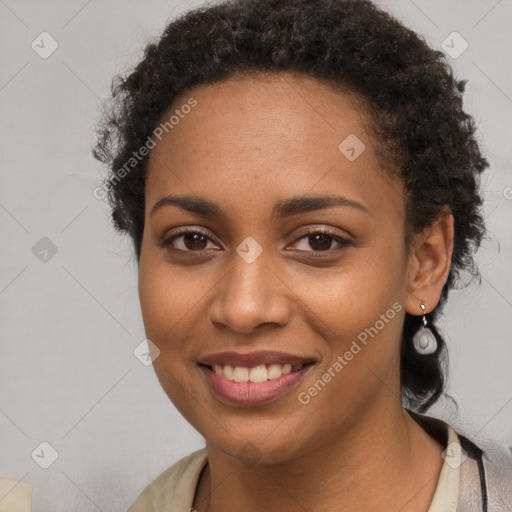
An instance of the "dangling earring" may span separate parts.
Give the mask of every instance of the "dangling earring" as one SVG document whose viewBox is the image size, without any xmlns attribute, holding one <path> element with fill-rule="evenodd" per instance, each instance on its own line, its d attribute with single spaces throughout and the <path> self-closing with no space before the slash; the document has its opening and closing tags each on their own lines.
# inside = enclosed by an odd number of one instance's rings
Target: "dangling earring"
<svg viewBox="0 0 512 512">
<path fill-rule="evenodd" d="M 427 321 L 425 315 L 425 307 L 422 303 L 420 306 L 423 312 L 423 324 L 420 328 L 415 334 L 413 338 L 413 344 L 416 351 L 421 354 L 430 354 L 434 353 L 437 349 L 437 341 L 433 333 L 427 326 Z"/>
</svg>

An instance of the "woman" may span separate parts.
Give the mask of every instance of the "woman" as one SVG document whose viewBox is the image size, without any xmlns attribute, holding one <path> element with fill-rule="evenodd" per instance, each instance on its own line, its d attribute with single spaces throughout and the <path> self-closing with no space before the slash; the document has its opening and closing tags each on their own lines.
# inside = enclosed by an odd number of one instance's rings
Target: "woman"
<svg viewBox="0 0 512 512">
<path fill-rule="evenodd" d="M 139 265 L 139 294 L 146 333 L 158 380 L 176 407 L 206 441 L 206 447 L 177 462 L 146 487 L 129 511 L 293 510 L 440 511 L 509 510 L 511 506 L 512 459 L 502 446 L 468 439 L 445 422 L 422 414 L 443 395 L 446 377 L 446 346 L 434 324 L 462 271 L 478 275 L 472 256 L 485 234 L 478 183 L 480 174 L 488 165 L 476 142 L 473 119 L 462 110 L 464 82 L 456 80 L 440 52 L 430 49 L 422 39 L 368 1 L 239 0 L 192 11 L 169 23 L 157 44 L 148 45 L 142 62 L 115 86 L 112 104 L 94 154 L 111 168 L 106 183 L 116 228 L 131 235 Z"/>
</svg>

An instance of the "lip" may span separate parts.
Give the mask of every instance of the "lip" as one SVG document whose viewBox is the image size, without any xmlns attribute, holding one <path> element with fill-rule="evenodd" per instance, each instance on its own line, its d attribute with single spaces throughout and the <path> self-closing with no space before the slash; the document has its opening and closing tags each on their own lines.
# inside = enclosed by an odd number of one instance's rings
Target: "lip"
<svg viewBox="0 0 512 512">
<path fill-rule="evenodd" d="M 290 364 L 293 366 L 317 361 L 312 357 L 306 357 L 275 351 L 240 352 L 226 351 L 203 356 L 198 362 L 203 365 L 213 366 L 217 364 L 223 366 L 228 365 L 252 368 L 252 367 L 264 364 Z"/>
<path fill-rule="evenodd" d="M 296 371 L 283 375 L 279 378 L 256 383 L 250 382 L 237 382 L 218 375 L 210 368 L 210 367 L 200 364 L 200 368 L 209 386 L 221 401 L 225 402 L 231 405 L 246 406 L 258 405 L 270 402 L 285 394 L 293 388 L 297 386 L 304 376 L 315 364 L 307 365 Z"/>
</svg>

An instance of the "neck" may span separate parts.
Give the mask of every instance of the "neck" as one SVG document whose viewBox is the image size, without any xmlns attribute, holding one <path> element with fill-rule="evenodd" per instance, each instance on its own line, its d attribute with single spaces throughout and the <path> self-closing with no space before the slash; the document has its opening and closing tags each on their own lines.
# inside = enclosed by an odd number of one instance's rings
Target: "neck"
<svg viewBox="0 0 512 512">
<path fill-rule="evenodd" d="M 342 503 L 344 510 L 364 510 L 368 512 L 387 510 L 426 512 L 431 502 L 442 465 L 441 453 L 444 448 L 420 427 L 393 397 L 394 409 L 387 403 L 357 418 L 333 439 L 323 439 L 296 458 L 283 462 L 268 464 L 252 464 L 225 454 L 207 442 L 209 462 L 200 481 L 193 507 L 200 512 L 216 512 L 239 509 L 248 512 L 258 511 L 262 509 L 271 512 L 293 509 L 315 512 L 338 509 Z"/>
</svg>

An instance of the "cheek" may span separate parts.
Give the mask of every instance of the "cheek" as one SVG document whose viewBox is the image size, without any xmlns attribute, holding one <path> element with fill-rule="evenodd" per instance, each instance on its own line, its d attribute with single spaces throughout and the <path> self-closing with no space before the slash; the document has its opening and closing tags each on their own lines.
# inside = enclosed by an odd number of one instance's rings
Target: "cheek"
<svg viewBox="0 0 512 512">
<path fill-rule="evenodd" d="M 147 258 L 139 265 L 139 280 L 138 284 L 140 305 L 147 336 L 153 336 L 156 344 L 163 344 L 170 340 L 174 331 L 181 329 L 190 321 L 189 317 L 193 316 L 195 309 L 201 307 L 201 299 L 205 297 L 209 287 L 200 279 L 194 278 L 185 270 L 173 267 L 168 263 L 155 258 L 151 260 Z"/>
<path fill-rule="evenodd" d="M 196 286 L 193 280 L 187 279 L 180 270 L 172 269 L 169 264 L 160 262 L 155 259 L 141 259 L 139 266 L 139 297 L 146 336 L 157 346 L 160 352 L 153 362 L 154 371 L 164 391 L 183 416 L 190 421 L 198 421 L 189 415 L 194 413 L 190 405 L 194 402 L 193 397 L 198 395 L 197 383 L 194 378 L 197 369 L 190 353 L 191 346 L 188 333 L 192 331 L 195 323 L 194 318 L 195 308 L 200 307 L 200 299 L 208 288 Z"/>
<path fill-rule="evenodd" d="M 381 292 L 374 289 L 369 294 L 349 293 L 346 287 L 337 287 L 332 283 L 330 294 L 318 295 L 308 305 L 308 317 L 303 320 L 324 340 L 320 345 L 324 347 L 322 362 L 315 375 L 306 385 L 296 391 L 300 404 L 304 404 L 304 411 L 309 413 L 309 418 L 330 416 L 332 421 L 326 423 L 318 434 L 320 443 L 322 436 L 334 435 L 338 424 L 350 423 L 364 407 L 370 407 L 375 400 L 396 387 L 396 380 L 399 373 L 400 355 L 400 340 L 404 311 L 396 293 Z M 311 420 L 312 428 L 311 435 L 315 435 L 315 420 Z M 348 285 L 350 280 L 339 279 Z"/>
<path fill-rule="evenodd" d="M 206 302 L 214 290 L 219 277 L 208 269 L 188 268 L 179 268 L 156 258 L 146 258 L 139 266 L 139 295 L 146 336 L 159 348 L 159 355 L 153 362 L 155 372 L 166 394 L 187 419 L 195 397 L 200 396 L 201 388 L 198 381 L 199 372 L 196 361 L 199 347 L 207 346 L 208 331 L 204 320 L 207 316 L 207 306 Z"/>
<path fill-rule="evenodd" d="M 358 256 L 342 267 L 332 269 L 328 274 L 319 279 L 320 273 L 303 276 L 301 280 L 295 279 L 294 292 L 301 300 L 296 304 L 302 304 L 300 313 L 301 321 L 324 340 L 324 361 L 321 370 L 345 375 L 336 381 L 344 380 L 354 391 L 372 384 L 368 380 L 370 368 L 375 375 L 384 376 L 397 366 L 399 355 L 399 349 L 404 313 L 404 279 L 400 261 L 382 258 L 376 250 L 360 250 Z M 340 356 L 342 368 L 333 366 Z"/>
<path fill-rule="evenodd" d="M 181 350 L 181 341 L 175 334 L 180 325 L 180 320 L 186 319 L 187 307 L 187 296 L 182 297 L 183 285 L 159 263 L 141 259 L 139 267 L 139 298 L 146 337 L 159 349 L 159 356 L 152 362 L 155 372 L 164 390 L 172 401 L 178 400 L 182 392 L 184 374 L 183 370 L 182 359 L 174 355 Z"/>
<path fill-rule="evenodd" d="M 323 325 L 330 338 L 335 338 L 337 334 L 342 341 L 355 337 L 366 328 L 371 326 L 397 302 L 401 304 L 404 298 L 405 283 L 402 262 L 391 258 L 386 259 L 384 252 L 379 255 L 375 248 L 363 248 L 356 251 L 340 265 L 327 269 L 296 269 L 294 274 L 289 273 L 286 280 L 294 295 L 301 300 L 295 302 L 304 306 L 300 314 L 308 314 L 308 320 L 319 328 Z M 390 314 L 394 316 L 394 309 Z"/>
</svg>

